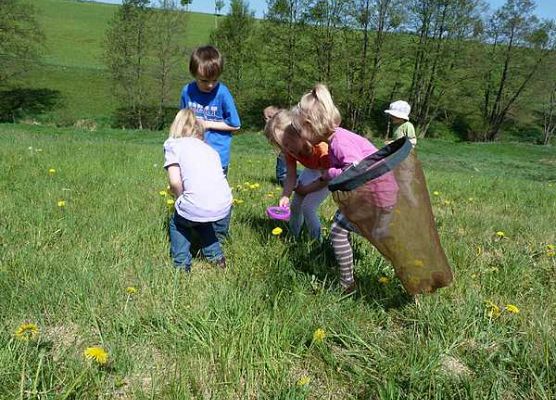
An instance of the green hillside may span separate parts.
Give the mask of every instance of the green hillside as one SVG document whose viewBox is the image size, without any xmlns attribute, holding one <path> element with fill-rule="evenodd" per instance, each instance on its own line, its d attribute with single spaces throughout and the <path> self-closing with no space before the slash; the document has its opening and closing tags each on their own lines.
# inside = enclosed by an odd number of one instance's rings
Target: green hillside
<svg viewBox="0 0 556 400">
<path fill-rule="evenodd" d="M 109 76 L 104 66 L 102 58 L 102 46 L 107 26 L 118 6 L 107 4 L 83 2 L 72 0 L 36 0 L 32 2 L 37 10 L 37 17 L 45 35 L 44 52 L 40 64 L 27 75 L 22 85 L 26 87 L 52 89 L 60 92 L 62 104 L 57 109 L 41 117 L 46 120 L 55 120 L 64 123 L 70 124 L 79 119 L 86 118 L 107 119 L 114 108 L 114 100 L 110 94 Z M 184 39 L 190 48 L 206 42 L 214 25 L 212 15 L 191 12 L 188 33 Z M 189 79 L 184 66 L 184 80 Z M 175 88 L 177 100 L 180 87 Z"/>
</svg>

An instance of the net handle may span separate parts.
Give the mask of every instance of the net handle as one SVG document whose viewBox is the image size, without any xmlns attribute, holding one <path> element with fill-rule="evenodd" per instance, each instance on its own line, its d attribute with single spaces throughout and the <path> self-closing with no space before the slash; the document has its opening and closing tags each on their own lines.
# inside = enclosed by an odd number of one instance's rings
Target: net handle
<svg viewBox="0 0 556 400">
<path fill-rule="evenodd" d="M 366 157 L 355 165 L 352 165 L 335 178 L 330 181 L 328 187 L 330 191 L 351 191 L 370 181 L 379 177 L 392 170 L 407 158 L 413 147 L 408 137 L 404 136 L 383 147 L 376 152 Z"/>
</svg>

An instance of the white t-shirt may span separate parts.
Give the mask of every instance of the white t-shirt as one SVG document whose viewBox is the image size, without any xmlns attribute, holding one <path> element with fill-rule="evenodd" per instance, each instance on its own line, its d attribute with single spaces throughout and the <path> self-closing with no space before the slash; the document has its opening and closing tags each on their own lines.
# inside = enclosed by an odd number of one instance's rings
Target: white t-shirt
<svg viewBox="0 0 556 400">
<path fill-rule="evenodd" d="M 174 139 L 167 139 L 164 144 L 165 159 L 164 164 L 165 169 L 172 164 L 179 164 L 184 192 L 175 202 L 175 209 L 180 216 L 191 221 L 200 222 L 213 222 L 226 217 L 230 210 L 232 201 L 231 190 L 222 170 L 220 158 L 217 152 L 200 139 L 189 137 Z"/>
</svg>

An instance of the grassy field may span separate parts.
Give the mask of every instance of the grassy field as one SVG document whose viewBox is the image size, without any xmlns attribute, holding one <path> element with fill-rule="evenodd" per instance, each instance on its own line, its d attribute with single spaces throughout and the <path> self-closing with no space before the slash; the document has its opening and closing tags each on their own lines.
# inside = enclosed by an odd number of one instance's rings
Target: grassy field
<svg viewBox="0 0 556 400">
<path fill-rule="evenodd" d="M 415 301 L 404 294 L 390 267 L 368 243 L 356 237 L 356 278 L 361 288 L 355 297 L 344 297 L 339 289 L 337 273 L 328 246 L 289 240 L 287 233 L 274 237 L 270 231 L 277 225 L 264 218 L 264 207 L 277 201 L 278 189 L 273 182 L 274 155 L 260 134 L 250 133 L 236 137 L 229 179 L 236 199 L 230 239 L 224 248 L 231 266 L 225 273 L 198 259 L 188 276 L 173 269 L 168 253 L 166 197 L 158 193 L 167 187 L 162 162 L 163 133 L 104 130 L 93 132 L 38 126 L 0 125 L 0 399 L 502 399 L 556 399 L 556 259 L 552 245 L 556 244 L 556 156 L 553 149 L 522 145 L 464 144 L 423 140 L 419 145 L 440 236 L 456 277 L 453 286 Z M 100 345 L 109 355 L 104 367 L 84 358 L 85 349 Z M 35 337 L 15 335 L 22 323 L 36 324 L 39 331 Z M 320 211 L 327 228 L 335 207 L 329 198 Z"/>
<path fill-rule="evenodd" d="M 110 77 L 102 59 L 103 53 L 102 46 L 108 24 L 117 9 L 116 5 L 82 2 L 74 0 L 34 0 L 32 3 L 35 8 L 38 21 L 44 31 L 45 41 L 41 62 L 26 76 L 22 84 L 34 88 L 45 88 L 60 91 L 62 98 L 61 107 L 39 117 L 44 120 L 53 120 L 58 123 L 72 125 L 76 120 L 85 119 L 108 120 L 116 106 L 110 91 Z M 184 39 L 190 48 L 206 42 L 214 25 L 213 17 L 207 14 L 191 13 L 187 35 Z M 182 84 L 190 79 L 184 59 L 183 80 L 176 84 L 174 90 L 177 105 Z"/>
</svg>

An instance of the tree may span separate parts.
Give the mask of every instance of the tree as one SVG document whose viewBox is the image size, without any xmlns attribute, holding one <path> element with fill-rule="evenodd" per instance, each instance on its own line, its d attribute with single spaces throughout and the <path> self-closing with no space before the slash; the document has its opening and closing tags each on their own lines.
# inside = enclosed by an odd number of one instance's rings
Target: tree
<svg viewBox="0 0 556 400">
<path fill-rule="evenodd" d="M 225 4 L 223 0 L 215 0 L 215 29 L 219 28 L 218 27 L 218 18 L 221 13 L 222 9 L 223 9 Z"/>
<path fill-rule="evenodd" d="M 348 119 L 352 128 L 357 129 L 363 119 L 369 116 L 376 100 L 377 88 L 377 81 L 384 64 L 384 46 L 389 33 L 398 27 L 402 21 L 402 15 L 401 8 L 403 3 L 399 0 L 356 0 L 352 2 L 351 17 L 353 21 L 354 33 L 360 38 L 355 56 L 359 61 L 355 66 L 354 85 L 357 95 L 353 96 L 348 103 Z"/>
<path fill-rule="evenodd" d="M 254 12 L 250 10 L 245 0 L 232 0 L 230 6 L 230 12 L 223 20 L 217 30 L 213 33 L 212 40 L 217 43 L 221 52 L 226 55 L 226 66 L 225 71 L 227 82 L 235 96 L 239 104 L 243 98 L 249 97 L 244 92 L 244 87 L 246 83 L 246 69 L 252 66 L 256 63 L 256 50 L 253 43 L 253 35 L 255 31 L 255 21 Z"/>
<path fill-rule="evenodd" d="M 35 11 L 31 4 L 18 0 L 2 0 L 0 3 L 0 85 L 6 85 L 12 79 L 26 71 L 37 61 L 40 47 L 43 41 L 43 34 L 35 18 Z"/>
<path fill-rule="evenodd" d="M 420 137 L 425 136 L 432 122 L 438 115 L 443 106 L 447 106 L 443 101 L 448 92 L 459 86 L 459 80 L 467 79 L 461 76 L 460 69 L 464 67 L 466 62 L 465 51 L 469 49 L 468 40 L 473 38 L 476 31 L 477 22 L 480 18 L 480 11 L 483 7 L 482 0 L 413 0 L 411 7 L 411 17 L 417 34 L 415 44 L 411 82 L 409 90 L 409 101 L 412 106 L 412 114 Z"/>
<path fill-rule="evenodd" d="M 165 110 L 169 107 L 169 103 L 175 105 L 175 99 L 169 99 L 170 85 L 172 81 L 173 72 L 176 70 L 176 66 L 183 62 L 186 53 L 185 42 L 185 33 L 187 26 L 187 14 L 179 11 L 177 1 L 175 0 L 158 0 L 157 9 L 153 10 L 152 14 L 149 20 L 149 36 L 152 38 L 150 44 L 153 61 L 153 70 L 152 75 L 155 79 L 155 83 L 158 100 L 156 128 L 162 128 L 165 121 Z"/>
<path fill-rule="evenodd" d="M 304 86 L 311 86 L 306 83 L 307 70 L 301 66 L 306 59 L 306 49 L 303 45 L 303 40 L 306 39 L 305 24 L 307 5 L 307 0 L 268 0 L 268 10 L 266 17 L 264 33 L 265 37 L 266 62 L 272 75 L 271 79 L 275 82 L 274 90 L 285 93 L 283 102 L 288 105 L 292 104 L 299 90 L 305 90 Z"/>
<path fill-rule="evenodd" d="M 311 48 L 315 56 L 315 69 L 317 73 L 316 81 L 328 84 L 331 84 L 332 70 L 336 56 L 335 52 L 340 30 L 344 23 L 345 11 L 347 4 L 347 0 L 318 0 L 308 8 L 308 16 L 307 20 L 311 25 L 310 33 L 313 44 Z"/>
<path fill-rule="evenodd" d="M 108 29 L 105 40 L 105 59 L 112 76 L 113 86 L 114 91 L 120 102 L 120 106 L 126 111 L 139 129 L 143 129 L 144 117 L 144 108 L 148 99 L 146 66 L 147 46 L 147 22 L 149 0 L 124 0 L 121 6 L 115 14 Z"/>
<path fill-rule="evenodd" d="M 484 125 L 483 140 L 494 141 L 499 137 L 500 129 L 512 107 L 535 77 L 541 65 L 550 53 L 554 43 L 554 25 L 550 22 L 541 22 L 533 13 L 536 4 L 531 0 L 507 0 L 503 6 L 496 11 L 490 21 L 489 28 L 490 53 L 484 79 L 482 111 Z"/>
<path fill-rule="evenodd" d="M 554 82 L 551 90 L 547 100 L 543 106 L 543 144 L 548 145 L 551 139 L 556 132 L 556 82 Z"/>
</svg>

